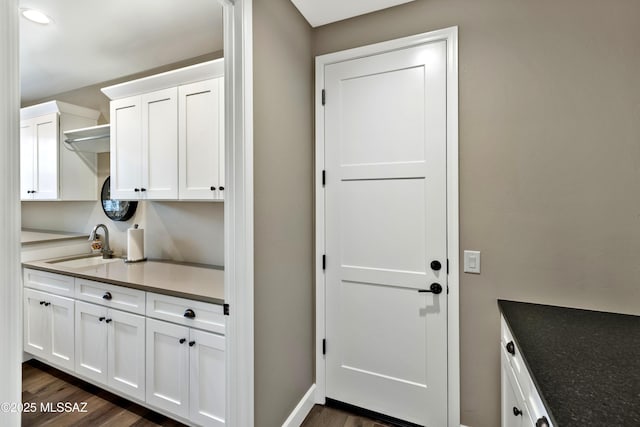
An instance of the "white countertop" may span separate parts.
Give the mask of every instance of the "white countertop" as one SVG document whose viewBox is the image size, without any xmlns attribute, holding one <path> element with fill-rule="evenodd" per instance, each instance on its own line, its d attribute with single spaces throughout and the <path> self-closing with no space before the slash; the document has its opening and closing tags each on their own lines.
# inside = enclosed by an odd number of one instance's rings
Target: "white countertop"
<svg viewBox="0 0 640 427">
<path fill-rule="evenodd" d="M 224 304 L 224 270 L 217 267 L 174 263 L 169 261 L 155 261 L 151 260 L 137 263 L 126 263 L 122 260 L 94 266 L 76 267 L 72 268 L 59 265 L 48 260 L 23 262 L 24 268 L 30 268 L 123 286 L 153 292 L 218 304 Z"/>
</svg>

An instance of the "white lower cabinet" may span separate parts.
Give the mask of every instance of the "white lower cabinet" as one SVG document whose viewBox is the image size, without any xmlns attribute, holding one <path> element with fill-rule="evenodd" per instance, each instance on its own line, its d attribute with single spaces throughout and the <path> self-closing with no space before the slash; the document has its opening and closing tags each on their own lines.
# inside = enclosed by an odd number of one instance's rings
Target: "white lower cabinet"
<svg viewBox="0 0 640 427">
<path fill-rule="evenodd" d="M 58 366 L 72 370 L 74 366 L 74 336 L 73 332 L 74 318 L 74 300 L 44 292 L 28 289 L 24 289 L 24 331 L 23 335 L 24 345 L 24 350 Z"/>
<path fill-rule="evenodd" d="M 144 361 L 145 347 L 144 343 L 145 327 L 145 317 L 88 303 L 76 301 L 76 323 L 75 327 L 76 343 L 76 359 L 75 372 L 95 381 L 106 385 L 129 396 L 142 400 L 145 396 L 145 370 Z"/>
<path fill-rule="evenodd" d="M 162 321 L 147 318 L 146 339 L 147 348 L 146 375 L 147 402 L 203 426 L 224 426 L 225 400 L 225 340 L 224 336 Z"/>
</svg>

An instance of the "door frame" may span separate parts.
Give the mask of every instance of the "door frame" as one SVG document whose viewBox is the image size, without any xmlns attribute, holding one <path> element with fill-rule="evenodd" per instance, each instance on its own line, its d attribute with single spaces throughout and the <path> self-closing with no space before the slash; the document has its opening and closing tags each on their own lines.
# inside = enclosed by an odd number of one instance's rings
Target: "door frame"
<svg viewBox="0 0 640 427">
<path fill-rule="evenodd" d="M 447 255 L 449 263 L 448 284 L 449 288 L 447 325 L 448 373 L 448 426 L 460 426 L 459 299 L 459 191 L 458 154 L 458 28 L 455 26 L 439 30 L 323 55 L 316 57 L 315 148 L 315 242 L 316 326 L 316 385 L 315 402 L 323 405 L 326 401 L 326 358 L 322 353 L 323 341 L 326 332 L 325 327 L 326 293 L 325 272 L 322 267 L 322 257 L 325 252 L 325 198 L 322 180 L 322 173 L 325 168 L 324 111 L 321 94 L 324 87 L 324 72 L 326 65 L 407 48 L 432 42 L 445 41 L 447 46 L 447 62 L 446 66 L 447 86 L 447 134 L 446 143 L 447 163 L 446 190 L 447 206 Z"/>
</svg>

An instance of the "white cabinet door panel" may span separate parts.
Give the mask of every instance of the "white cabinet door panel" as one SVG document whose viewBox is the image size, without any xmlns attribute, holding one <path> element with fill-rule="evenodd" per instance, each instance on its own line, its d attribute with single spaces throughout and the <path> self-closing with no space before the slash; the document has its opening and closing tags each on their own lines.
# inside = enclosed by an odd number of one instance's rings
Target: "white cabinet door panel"
<svg viewBox="0 0 640 427">
<path fill-rule="evenodd" d="M 189 347 L 187 343 L 189 336 L 189 328 L 147 318 L 146 329 L 146 402 L 185 418 L 189 417 Z"/>
<path fill-rule="evenodd" d="M 39 118 L 35 123 L 34 133 L 35 131 L 36 169 L 36 180 L 33 197 L 34 200 L 54 200 L 58 198 L 58 132 L 59 126 L 57 113 L 53 113 Z"/>
<path fill-rule="evenodd" d="M 142 163 L 142 134 L 141 111 L 141 96 L 135 96 L 128 98 L 112 101 L 110 105 L 111 128 L 110 147 L 111 198 L 116 199 L 135 200 L 139 198 L 142 181 L 141 167 Z"/>
<path fill-rule="evenodd" d="M 107 315 L 108 325 L 108 385 L 113 388 L 123 393 L 141 400 L 145 400 L 145 318 L 141 316 L 123 312 L 118 310 L 109 310 Z"/>
<path fill-rule="evenodd" d="M 177 89 L 175 87 L 146 94 L 141 96 L 142 114 L 142 170 L 143 174 L 142 185 L 142 197 L 149 199 L 178 199 L 178 144 Z"/>
<path fill-rule="evenodd" d="M 44 303 L 47 298 L 47 294 L 29 289 L 24 289 L 24 330 L 23 334 L 24 344 L 24 351 L 39 357 L 46 358 L 50 348 L 50 340 L 48 314 Z"/>
<path fill-rule="evenodd" d="M 32 195 L 31 191 L 35 188 L 35 142 L 34 119 L 30 119 L 21 121 L 20 136 L 20 173 L 21 185 L 20 192 L 22 200 L 32 199 Z"/>
<path fill-rule="evenodd" d="M 75 371 L 79 374 L 104 384 L 107 384 L 107 324 L 105 321 L 107 317 L 107 308 L 78 301 L 76 303 L 75 352 L 76 361 L 75 366 Z"/>
<path fill-rule="evenodd" d="M 191 329 L 189 342 L 190 350 L 190 419 L 200 425 L 217 427 L 225 425 L 225 337 L 220 335 Z"/>
<path fill-rule="evenodd" d="M 53 295 L 48 295 L 48 301 L 50 304 L 47 308 L 50 316 L 49 320 L 50 322 L 51 346 L 49 355 L 47 360 L 66 369 L 73 370 L 75 366 L 74 359 L 75 348 L 74 347 L 74 329 L 75 307 L 75 300 Z"/>
</svg>

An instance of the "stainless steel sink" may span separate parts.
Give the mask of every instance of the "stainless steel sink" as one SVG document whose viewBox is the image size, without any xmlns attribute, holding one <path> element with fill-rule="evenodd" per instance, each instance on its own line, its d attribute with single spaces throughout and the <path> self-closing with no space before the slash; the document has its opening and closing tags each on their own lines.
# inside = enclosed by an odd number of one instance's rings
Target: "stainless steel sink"
<svg viewBox="0 0 640 427">
<path fill-rule="evenodd" d="M 60 260 L 50 261 L 49 264 L 54 264 L 58 266 L 70 268 L 80 268 L 96 266 L 120 261 L 121 262 L 124 260 L 118 258 L 103 259 L 101 255 L 96 256 L 86 257 L 67 260 Z"/>
</svg>

